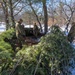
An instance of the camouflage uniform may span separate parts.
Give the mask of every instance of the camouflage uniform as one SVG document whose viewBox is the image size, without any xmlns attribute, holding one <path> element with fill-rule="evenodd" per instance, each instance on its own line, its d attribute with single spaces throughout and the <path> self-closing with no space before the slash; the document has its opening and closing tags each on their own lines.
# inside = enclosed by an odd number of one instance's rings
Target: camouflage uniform
<svg viewBox="0 0 75 75">
<path fill-rule="evenodd" d="M 35 24 L 33 29 L 33 33 L 35 36 L 36 37 L 37 37 L 39 33 L 39 29 L 37 25 Z"/>
<path fill-rule="evenodd" d="M 16 32 L 16 36 L 19 41 L 19 42 L 24 43 L 24 39 L 25 33 L 24 27 L 18 23 L 16 23 L 16 27 L 15 28 Z"/>
</svg>

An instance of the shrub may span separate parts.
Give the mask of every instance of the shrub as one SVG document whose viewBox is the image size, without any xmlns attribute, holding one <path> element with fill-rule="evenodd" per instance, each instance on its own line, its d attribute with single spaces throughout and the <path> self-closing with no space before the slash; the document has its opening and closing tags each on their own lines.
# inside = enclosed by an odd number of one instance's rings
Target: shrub
<svg viewBox="0 0 75 75">
<path fill-rule="evenodd" d="M 0 46 L 2 46 L 7 50 L 8 50 L 12 49 L 11 45 L 7 43 L 4 41 L 0 41 Z"/>
<path fill-rule="evenodd" d="M 43 54 L 42 59 L 42 65 L 44 62 L 44 66 L 48 66 L 47 67 L 51 72 L 52 74 L 56 73 L 60 73 L 58 72 L 65 74 L 66 71 L 69 71 L 65 68 L 68 66 L 69 66 L 69 61 L 73 58 L 75 53 L 74 49 L 70 44 L 68 41 L 66 36 L 64 36 L 64 34 L 60 31 L 61 29 L 57 26 L 52 26 L 51 31 L 51 32 L 41 39 L 40 46 Z"/>
<path fill-rule="evenodd" d="M 15 30 L 14 29 L 10 29 L 6 31 L 1 34 L 0 35 L 0 40 L 4 40 L 6 38 L 11 39 L 15 34 Z"/>
<path fill-rule="evenodd" d="M 69 61 L 74 57 L 75 53 L 74 49 L 67 40 L 67 37 L 65 36 L 64 35 L 60 30 L 61 29 L 57 26 L 54 26 L 51 28 L 51 32 L 50 33 L 45 35 L 45 36 L 41 38 L 41 42 L 37 45 L 32 46 L 28 47 L 29 46 L 23 46 L 22 50 L 18 51 L 14 60 L 12 61 L 14 62 L 12 68 L 16 67 L 14 65 L 18 63 L 18 65 L 15 70 L 14 73 L 14 75 L 56 75 L 54 74 L 61 75 L 61 74 L 65 75 L 67 71 L 67 67 L 69 66 Z M 2 48 L 0 48 L 4 51 L 6 49 Z M 6 73 L 6 70 L 5 71 Z"/>
<path fill-rule="evenodd" d="M 6 31 L 1 34 L 0 35 L 0 41 L 2 41 L 2 40 L 11 45 L 13 47 L 10 47 L 14 50 L 15 50 L 15 46 L 16 40 L 15 30 L 13 29 L 14 28 L 10 29 Z M 4 43 L 4 45 L 5 45 L 5 44 Z M 7 45 L 7 47 L 8 47 L 8 46 Z"/>
<path fill-rule="evenodd" d="M 63 73 L 65 75 L 67 71 L 67 75 L 68 73 L 68 68 L 67 68 L 69 65 L 69 61 L 73 58 L 75 53 L 74 49 L 70 44 L 68 41 L 66 36 L 63 36 L 65 35 L 61 32 L 59 27 L 58 26 L 54 26 L 51 28 L 51 32 L 43 37 L 42 36 L 41 41 L 38 45 L 34 46 L 28 48 L 28 47 L 23 48 L 22 50 L 17 53 L 18 58 L 19 57 L 23 56 L 23 60 L 21 62 L 23 63 L 18 66 L 22 68 L 19 68 L 19 69 L 23 68 L 22 69 L 26 71 L 22 72 L 20 70 L 18 71 L 22 74 L 20 75 L 33 75 L 35 73 L 36 75 L 40 74 L 38 75 L 46 75 L 53 74 L 53 75 L 57 74 L 61 75 Z M 23 67 L 22 65 L 23 64 Z"/>
</svg>

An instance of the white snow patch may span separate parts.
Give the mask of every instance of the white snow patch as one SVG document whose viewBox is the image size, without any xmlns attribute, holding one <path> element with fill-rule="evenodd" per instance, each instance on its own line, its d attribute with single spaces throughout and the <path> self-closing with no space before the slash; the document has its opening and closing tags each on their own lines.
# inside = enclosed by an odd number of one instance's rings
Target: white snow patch
<svg viewBox="0 0 75 75">
<path fill-rule="evenodd" d="M 72 75 L 75 75 L 75 67 L 72 71 Z"/>
<path fill-rule="evenodd" d="M 0 33 L 4 32 L 6 30 L 6 26 L 2 24 L 0 24 Z"/>
</svg>

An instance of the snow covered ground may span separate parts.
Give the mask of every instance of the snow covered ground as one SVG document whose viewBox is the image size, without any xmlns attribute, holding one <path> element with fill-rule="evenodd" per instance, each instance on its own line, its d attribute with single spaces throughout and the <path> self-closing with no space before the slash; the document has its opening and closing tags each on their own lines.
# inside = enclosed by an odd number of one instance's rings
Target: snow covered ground
<svg viewBox="0 0 75 75">
<path fill-rule="evenodd" d="M 6 29 L 5 22 L 0 22 L 0 33 L 4 32 Z"/>
<path fill-rule="evenodd" d="M 75 68 L 73 69 L 72 70 L 72 75 L 75 75 Z"/>
<path fill-rule="evenodd" d="M 65 31 L 66 25 L 64 25 L 60 27 L 62 30 L 63 31 Z M 68 30 L 70 30 L 71 26 L 72 25 L 69 25 Z"/>
<path fill-rule="evenodd" d="M 0 33 L 5 31 L 6 29 L 5 25 L 0 25 Z"/>
</svg>

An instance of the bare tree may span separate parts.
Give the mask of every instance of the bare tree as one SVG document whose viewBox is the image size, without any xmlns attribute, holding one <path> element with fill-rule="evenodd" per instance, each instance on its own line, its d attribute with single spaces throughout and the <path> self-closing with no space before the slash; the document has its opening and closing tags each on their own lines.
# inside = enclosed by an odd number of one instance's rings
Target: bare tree
<svg viewBox="0 0 75 75">
<path fill-rule="evenodd" d="M 13 5 L 12 0 L 9 0 L 9 5 L 10 11 L 10 15 L 12 26 L 15 27 L 15 24 L 14 16 L 13 12 L 14 14 L 13 9 Z"/>
<path fill-rule="evenodd" d="M 48 29 L 48 15 L 47 11 L 46 0 L 44 0 L 42 1 L 44 13 L 44 26 L 45 28 L 44 27 L 45 35 L 47 33 Z"/>
<path fill-rule="evenodd" d="M 3 10 L 5 17 L 6 26 L 6 30 L 10 29 L 9 28 L 9 21 L 8 14 L 9 16 L 8 9 L 8 3 L 7 5 L 8 1 L 6 0 L 2 0 L 1 3 Z"/>
<path fill-rule="evenodd" d="M 38 16 L 35 11 L 34 8 L 33 8 L 31 3 L 29 3 L 30 6 L 35 15 L 38 22 L 40 26 L 40 27 L 42 33 L 42 27 L 40 22 Z"/>
</svg>

